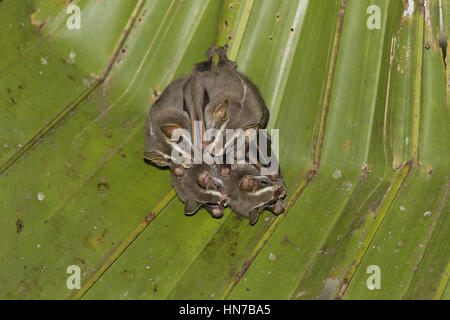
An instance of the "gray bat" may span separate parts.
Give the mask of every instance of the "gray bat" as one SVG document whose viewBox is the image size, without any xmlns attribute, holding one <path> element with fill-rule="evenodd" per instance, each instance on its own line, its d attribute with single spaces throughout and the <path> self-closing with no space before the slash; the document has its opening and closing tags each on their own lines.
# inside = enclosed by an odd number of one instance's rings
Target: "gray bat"
<svg viewBox="0 0 450 320">
<path fill-rule="evenodd" d="M 203 206 L 210 212 L 213 217 L 221 217 L 223 214 L 224 207 L 228 204 L 229 200 L 226 193 L 224 184 L 218 176 L 218 172 L 216 166 L 211 166 L 204 164 L 199 165 L 195 165 L 191 168 L 186 170 L 183 175 L 172 174 L 172 184 L 180 199 L 184 202 L 185 206 L 184 210 L 186 215 L 191 215 L 195 213 Z"/>
<path fill-rule="evenodd" d="M 144 157 L 156 165 L 162 167 L 173 166 L 177 165 L 179 167 L 179 163 L 172 158 L 172 148 L 180 149 L 179 153 L 182 159 L 188 159 L 192 162 L 192 153 L 180 148 L 180 139 L 184 138 L 184 142 L 191 144 L 191 137 L 182 137 L 174 138 L 175 129 L 186 129 L 192 136 L 191 116 L 187 110 L 183 92 L 184 88 L 190 79 L 190 75 L 173 81 L 164 91 L 148 112 L 145 130 L 145 144 L 146 150 L 144 153 Z M 184 165 L 184 167 L 190 167 L 190 165 Z"/>
<path fill-rule="evenodd" d="M 248 217 L 251 224 L 255 224 L 261 212 L 267 209 L 278 215 L 286 209 L 281 199 L 286 196 L 286 189 L 276 160 L 278 171 L 268 176 L 262 176 L 260 170 L 268 166 L 267 159 L 273 164 L 274 159 L 267 156 L 249 154 L 250 133 L 265 127 L 269 117 L 269 112 L 257 87 L 246 77 L 236 70 L 237 64 L 229 60 L 226 55 L 227 47 L 212 46 L 207 53 L 208 60 L 194 65 L 191 74 L 176 80 L 167 87 L 148 112 L 145 131 L 145 148 L 144 157 L 157 166 L 170 168 L 172 175 L 172 184 L 180 199 L 185 203 L 184 212 L 189 215 L 193 214 L 203 207 L 215 218 L 223 216 L 225 207 L 229 205 L 236 213 Z M 255 165 L 219 164 L 220 165 L 192 164 L 194 148 L 200 147 L 193 142 L 196 135 L 201 135 L 200 152 L 208 148 L 212 155 L 224 158 L 236 147 L 232 155 L 235 159 L 244 155 L 247 160 L 256 156 Z M 245 133 L 245 140 L 239 140 L 237 134 L 231 137 L 226 135 L 226 129 L 242 129 Z M 218 130 L 218 136 L 205 138 L 203 134 L 211 128 Z M 214 66 L 213 59 L 216 52 L 219 58 L 218 65 Z M 244 144 L 244 150 L 239 149 L 240 145 L 235 146 L 236 139 Z M 176 151 L 181 158 L 175 158 L 173 151 Z M 200 127 L 193 125 L 197 120 L 201 123 Z M 179 129 L 183 129 L 184 134 L 180 135 Z M 259 133 L 254 133 L 254 137 L 259 137 Z M 270 148 L 270 136 L 267 142 Z"/>
<path fill-rule="evenodd" d="M 281 200 L 286 194 L 286 188 L 280 174 L 279 180 L 260 175 L 260 170 L 252 165 L 247 164 L 245 165 L 233 165 L 231 174 L 223 180 L 226 186 L 226 192 L 229 198 L 229 205 L 235 212 L 249 218 L 250 224 L 254 224 L 258 219 L 260 213 L 267 208 L 277 215 L 283 213 L 285 208 Z"/>
</svg>

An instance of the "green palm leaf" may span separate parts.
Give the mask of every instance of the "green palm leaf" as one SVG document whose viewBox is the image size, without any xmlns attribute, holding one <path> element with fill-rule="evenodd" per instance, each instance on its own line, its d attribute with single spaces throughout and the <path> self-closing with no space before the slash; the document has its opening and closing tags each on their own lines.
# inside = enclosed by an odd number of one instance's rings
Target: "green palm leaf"
<svg viewBox="0 0 450 320">
<path fill-rule="evenodd" d="M 0 234 L 0 297 L 6 299 L 336 299 L 449 299 L 450 248 L 449 193 L 449 140 L 448 77 L 442 48 L 450 20 L 448 2 L 433 1 L 378 1 L 346 0 L 201 1 L 197 0 L 73 1 L 81 10 L 81 30 L 67 28 L 67 4 L 62 1 L 21 1 L 5 0 L 0 2 L 0 58 L 1 115 L 0 120 Z M 144 146 L 143 129 L 147 110 L 158 95 L 171 81 L 190 72 L 192 64 L 203 60 L 205 51 L 214 43 L 230 45 L 229 56 L 260 89 L 271 114 L 268 127 L 280 129 L 280 162 L 287 188 L 287 212 L 277 217 L 266 211 L 255 226 L 250 227 L 247 220 L 227 210 L 223 219 L 212 219 L 203 209 L 191 218 L 183 215 L 183 205 L 171 188 L 169 172 L 146 164 L 141 157 Z M 81 267 L 81 289 L 70 290 L 66 285 L 68 265 Z M 368 267 L 375 265 L 381 270 L 381 289 L 370 290 L 367 285 Z"/>
</svg>

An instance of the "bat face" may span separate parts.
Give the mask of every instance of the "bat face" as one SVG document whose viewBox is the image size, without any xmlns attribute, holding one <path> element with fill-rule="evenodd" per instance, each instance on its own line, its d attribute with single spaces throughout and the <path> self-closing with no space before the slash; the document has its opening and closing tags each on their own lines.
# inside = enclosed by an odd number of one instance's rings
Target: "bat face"
<svg viewBox="0 0 450 320">
<path fill-rule="evenodd" d="M 145 158 L 151 161 L 158 166 L 163 167 L 175 164 L 172 155 L 172 151 L 175 147 L 179 152 L 180 158 L 187 160 L 192 158 L 191 154 L 179 147 L 180 140 L 183 139 L 186 143 L 190 143 L 191 138 L 180 135 L 176 135 L 178 129 L 183 129 L 190 133 L 192 129 L 190 117 L 185 107 L 185 102 L 183 96 L 183 89 L 190 77 L 185 77 L 175 81 L 166 88 L 162 94 L 149 111 L 146 122 L 145 141 L 146 150 L 144 154 Z"/>
<path fill-rule="evenodd" d="M 244 216 L 249 217 L 251 225 L 257 221 L 260 212 L 267 208 L 277 214 L 284 212 L 284 206 L 280 199 L 285 198 L 286 192 L 284 183 L 281 179 L 271 179 L 267 176 L 261 176 L 259 169 L 251 165 L 235 165 L 232 169 L 231 175 L 225 181 L 227 188 L 227 192 L 230 199 L 230 207 L 237 213 Z"/>
<path fill-rule="evenodd" d="M 221 179 L 219 177 L 219 172 L 215 166 L 209 166 L 205 164 L 195 165 L 191 169 L 186 169 L 183 175 L 178 175 L 172 174 L 172 184 L 178 195 L 185 204 L 185 214 L 194 214 L 200 207 L 204 206 L 213 216 L 218 217 L 223 215 L 223 208 L 227 205 L 229 200 L 226 193 L 225 186 Z"/>
</svg>

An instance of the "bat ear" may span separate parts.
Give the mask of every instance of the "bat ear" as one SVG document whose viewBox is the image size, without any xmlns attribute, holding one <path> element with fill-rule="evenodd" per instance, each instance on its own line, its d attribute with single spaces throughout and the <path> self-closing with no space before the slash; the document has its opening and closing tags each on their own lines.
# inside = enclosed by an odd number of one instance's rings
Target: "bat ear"
<svg viewBox="0 0 450 320">
<path fill-rule="evenodd" d="M 157 152 L 153 151 L 148 151 L 150 152 L 144 152 L 143 155 L 144 158 L 151 161 L 154 159 L 159 157 L 159 154 Z"/>
<path fill-rule="evenodd" d="M 227 109 L 223 104 L 219 104 L 214 112 L 214 120 L 217 121 L 226 121 L 228 118 L 228 114 Z"/>
<path fill-rule="evenodd" d="M 174 135 L 175 130 L 180 129 L 180 126 L 176 124 L 165 124 L 160 127 L 161 132 L 171 141 L 174 142 L 178 142 L 177 139 L 173 138 L 173 133 Z"/>
<path fill-rule="evenodd" d="M 197 212 L 201 205 L 201 204 L 196 201 L 192 200 L 187 200 L 185 204 L 184 211 L 186 215 L 192 215 Z"/>
<path fill-rule="evenodd" d="M 210 173 L 206 171 L 204 171 L 197 176 L 197 183 L 199 187 L 206 190 L 210 186 L 212 178 L 211 177 Z"/>
<path fill-rule="evenodd" d="M 154 151 L 146 151 L 148 152 L 144 152 L 143 155 L 144 159 L 145 159 L 154 163 L 160 166 L 166 166 L 167 164 L 167 162 L 163 156 Z"/>
<path fill-rule="evenodd" d="M 239 183 L 239 189 L 242 191 L 252 193 L 256 191 L 256 184 L 257 184 L 254 178 L 250 176 L 247 175 L 243 177 Z"/>
<path fill-rule="evenodd" d="M 251 225 L 254 225 L 257 221 L 259 217 L 259 209 L 257 208 L 254 209 L 249 212 L 249 221 Z"/>
</svg>

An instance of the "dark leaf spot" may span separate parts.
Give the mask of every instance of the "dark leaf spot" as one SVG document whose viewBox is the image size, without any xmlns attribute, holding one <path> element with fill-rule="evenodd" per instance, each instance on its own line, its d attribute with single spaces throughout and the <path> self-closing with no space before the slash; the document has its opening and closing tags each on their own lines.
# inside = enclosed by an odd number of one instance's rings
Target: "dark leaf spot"
<svg viewBox="0 0 450 320">
<path fill-rule="evenodd" d="M 16 232 L 19 233 L 23 230 L 24 224 L 23 226 L 23 222 L 19 217 L 16 222 Z"/>
</svg>

